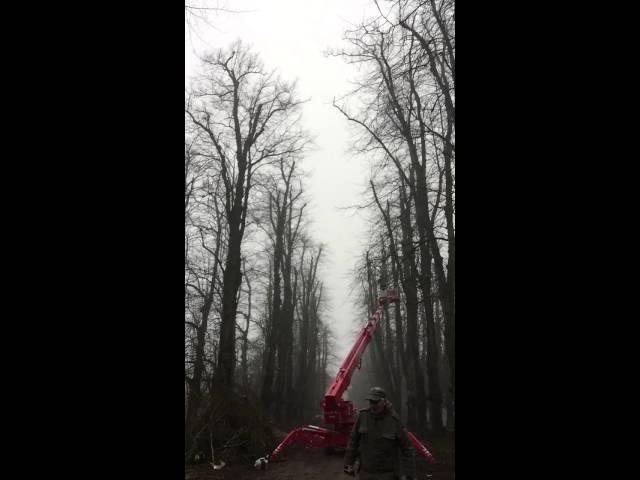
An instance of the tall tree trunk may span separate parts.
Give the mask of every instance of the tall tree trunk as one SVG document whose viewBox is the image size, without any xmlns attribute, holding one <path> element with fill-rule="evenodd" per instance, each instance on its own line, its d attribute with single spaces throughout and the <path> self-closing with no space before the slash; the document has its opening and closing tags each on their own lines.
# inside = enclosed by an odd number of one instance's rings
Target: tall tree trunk
<svg viewBox="0 0 640 480">
<path fill-rule="evenodd" d="M 427 334 L 427 377 L 429 385 L 429 409 L 432 429 L 437 434 L 442 433 L 444 429 L 442 415 L 442 395 L 439 380 L 438 356 L 435 346 L 436 339 L 432 303 L 431 280 L 431 256 L 429 230 L 430 223 L 427 208 L 428 203 L 425 171 L 419 165 L 416 171 L 415 205 L 420 245 L 420 271 L 419 278 L 425 310 L 425 318 Z M 416 338 L 411 348 L 415 351 L 413 359 L 416 364 L 416 383 L 418 387 L 418 407 L 420 411 L 426 398 L 420 396 L 424 389 L 419 386 L 425 382 L 422 371 L 419 367 L 419 350 L 416 330 L 414 338 L 408 331 L 409 339 Z"/>
<path fill-rule="evenodd" d="M 383 344 L 384 352 L 384 356 L 387 362 L 393 387 L 392 394 L 392 400 L 395 406 L 400 404 L 400 391 L 398 377 L 392 373 L 399 371 L 398 366 L 395 361 L 396 359 L 394 344 L 394 338 L 391 329 L 391 321 L 388 308 L 385 308 L 385 314 L 382 320 L 383 322 L 384 340 Z M 385 291 L 390 285 L 388 280 L 389 276 L 387 265 L 387 256 L 384 235 L 380 237 L 381 252 L 380 279 L 380 290 Z"/>
<path fill-rule="evenodd" d="M 201 319 L 200 323 L 196 329 L 196 336 L 194 370 L 193 377 L 190 381 L 187 404 L 187 415 L 185 433 L 187 433 L 186 446 L 188 452 L 191 448 L 196 431 L 199 427 L 198 414 L 202 401 L 202 386 L 205 356 L 204 352 L 205 348 L 205 341 L 209 317 L 213 302 L 218 272 L 218 258 L 220 253 L 221 241 L 221 217 L 217 217 L 217 224 L 218 229 L 216 237 L 215 249 L 211 258 L 212 270 L 209 278 L 207 290 L 204 292 L 203 303 L 200 309 Z"/>
<path fill-rule="evenodd" d="M 416 349 L 412 342 L 416 342 L 418 316 L 417 269 L 413 244 L 413 229 L 411 219 L 411 201 L 407 197 L 404 183 L 400 184 L 399 191 L 400 223 L 402 235 L 401 241 L 402 255 L 401 260 L 396 248 L 390 218 L 388 202 L 386 211 L 382 209 L 374 184 L 370 182 L 375 201 L 385 221 L 391 246 L 391 255 L 397 268 L 396 275 L 400 278 L 405 298 L 407 333 L 407 345 L 406 356 L 403 349 L 403 358 L 402 365 L 407 387 L 407 423 L 411 426 L 418 426 L 423 427 L 426 416 L 424 409 L 424 393 L 419 394 L 420 389 L 424 392 L 420 362 L 415 359 Z M 399 337 L 397 343 L 401 349 L 405 338 Z M 402 335 L 402 327 L 398 324 L 397 333 Z"/>
<path fill-rule="evenodd" d="M 220 330 L 220 340 L 215 382 L 230 387 L 234 386 L 235 359 L 235 340 L 237 305 L 237 296 L 241 283 L 241 245 L 244 232 L 244 214 L 246 207 L 245 190 L 244 186 L 246 170 L 246 158 L 241 158 L 239 153 L 238 158 L 239 171 L 235 189 L 234 203 L 232 207 L 227 206 L 228 215 L 229 235 L 227 247 L 227 255 L 223 277 L 222 316 Z"/>
<path fill-rule="evenodd" d="M 299 402 L 298 409 L 301 414 L 301 421 L 305 420 L 306 407 L 308 387 L 308 351 L 310 322 L 306 299 L 307 297 L 306 292 L 308 288 L 303 276 L 302 287 L 300 314 L 300 334 L 299 332 L 300 349 L 298 359 L 298 372 L 296 382 Z M 304 264 L 304 253 L 301 261 L 302 265 Z M 304 277 L 304 271 L 302 268 L 302 274 Z"/>
<path fill-rule="evenodd" d="M 281 296 L 280 275 L 281 247 L 280 240 L 277 240 L 274 252 L 273 267 L 273 276 L 272 309 L 269 322 L 271 329 L 270 344 L 265 346 L 268 350 L 267 364 L 265 366 L 261 396 L 262 401 L 264 408 L 268 411 L 271 407 L 274 401 L 277 401 L 276 395 L 273 390 L 274 377 L 278 374 L 274 370 L 276 360 L 280 355 L 278 348 L 280 343 L 281 327 L 280 323 L 281 313 Z"/>
<path fill-rule="evenodd" d="M 277 412 L 279 416 L 286 415 L 293 410 L 291 407 L 292 401 L 290 394 L 292 390 L 292 378 L 293 334 L 293 292 L 291 275 L 292 271 L 291 266 L 291 252 L 288 251 L 284 261 L 283 270 L 283 286 L 284 290 L 283 295 L 281 335 L 282 340 L 280 346 L 280 352 L 282 356 L 280 364 L 281 378 L 278 384 L 280 389 L 279 393 L 280 397 L 279 403 L 284 407 Z"/>
<path fill-rule="evenodd" d="M 252 306 L 252 289 L 250 280 L 246 272 L 246 268 L 244 268 L 244 258 L 243 260 L 243 266 L 245 282 L 247 286 L 247 308 L 245 328 L 241 330 L 242 335 L 241 340 L 241 378 L 242 386 L 244 391 L 247 392 L 249 387 L 248 372 L 248 336 L 251 322 Z"/>
<path fill-rule="evenodd" d="M 435 3 L 430 1 L 431 11 L 427 13 L 434 16 L 441 34 L 443 47 L 441 52 L 436 51 L 433 42 L 434 38 L 425 38 L 424 34 L 417 31 L 408 19 L 401 19 L 399 24 L 413 35 L 427 55 L 429 70 L 444 101 L 446 114 L 446 129 L 441 137 L 443 141 L 443 153 L 445 165 L 446 188 L 445 195 L 445 214 L 448 238 L 448 250 L 449 262 L 446 276 L 432 226 L 429 240 L 436 269 L 436 276 L 442 301 L 443 313 L 445 323 L 446 353 L 450 369 L 451 386 L 455 383 L 455 236 L 453 216 L 453 174 L 452 170 L 453 150 L 452 138 L 455 119 L 455 107 L 453 95 L 454 90 L 450 84 L 446 69 L 447 64 L 451 72 L 452 77 L 455 78 L 455 54 L 451 39 L 451 35 L 442 16 L 442 12 L 436 8 Z M 448 62 L 443 61 L 445 55 Z"/>
<path fill-rule="evenodd" d="M 373 343 L 376 361 L 376 370 L 380 373 L 384 386 L 392 400 L 396 395 L 396 388 L 393 375 L 392 376 L 390 365 L 386 355 L 382 336 L 384 335 L 384 327 L 381 324 L 373 336 Z M 375 279 L 372 262 L 370 258 L 370 251 L 366 253 L 367 270 L 368 298 L 368 308 L 369 312 L 373 312 L 377 307 L 378 292 L 377 283 Z M 385 311 L 381 317 L 379 322 L 388 322 L 388 316 L 385 307 Z"/>
<path fill-rule="evenodd" d="M 295 268 L 294 270 L 289 263 L 288 269 L 290 273 L 293 269 L 293 283 L 289 282 L 285 282 L 285 308 L 289 334 L 288 351 L 286 369 L 287 373 L 284 391 L 285 395 L 287 409 L 286 414 L 289 418 L 294 417 L 297 412 L 296 399 L 294 393 L 293 379 L 295 374 L 293 365 L 294 349 L 295 307 L 296 302 L 297 280 L 297 274 Z"/>
</svg>

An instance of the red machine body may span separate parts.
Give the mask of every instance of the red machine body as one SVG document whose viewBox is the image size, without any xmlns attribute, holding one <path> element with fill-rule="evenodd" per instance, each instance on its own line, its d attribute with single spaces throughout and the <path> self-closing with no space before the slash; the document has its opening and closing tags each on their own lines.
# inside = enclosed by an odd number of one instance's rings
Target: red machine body
<svg viewBox="0 0 640 480">
<path fill-rule="evenodd" d="M 327 428 L 310 425 L 299 427 L 291 431 L 275 449 L 270 456 L 271 461 L 277 457 L 284 448 L 297 441 L 301 441 L 315 447 L 324 448 L 343 448 L 347 445 L 352 428 L 356 421 L 357 415 L 351 402 L 342 398 L 343 394 L 349 386 L 354 371 L 360 364 L 362 356 L 373 335 L 387 305 L 399 299 L 394 289 L 390 288 L 378 299 L 378 306 L 359 335 L 355 343 L 342 364 L 332 384 L 328 389 L 320 403 L 323 410 L 325 423 L 335 426 L 333 430 Z M 408 437 L 418 452 L 429 461 L 433 460 L 432 454 L 428 450 L 412 433 L 408 432 Z"/>
</svg>

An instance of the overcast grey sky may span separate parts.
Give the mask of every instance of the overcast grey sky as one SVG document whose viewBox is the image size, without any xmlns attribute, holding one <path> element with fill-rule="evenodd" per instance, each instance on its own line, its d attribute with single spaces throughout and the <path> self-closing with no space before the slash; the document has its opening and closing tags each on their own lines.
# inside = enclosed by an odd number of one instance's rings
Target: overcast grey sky
<svg viewBox="0 0 640 480">
<path fill-rule="evenodd" d="M 311 234 L 315 240 L 327 245 L 323 278 L 329 302 L 325 321 L 331 324 L 338 341 L 337 352 L 340 362 L 354 341 L 353 319 L 363 326 L 366 321 L 354 308 L 355 298 L 349 296 L 352 269 L 365 241 L 365 232 L 368 227 L 362 217 L 340 208 L 363 202 L 360 195 L 369 179 L 369 168 L 364 159 L 348 154 L 350 129 L 342 116 L 331 106 L 332 100 L 346 93 L 349 88 L 348 80 L 354 77 L 355 71 L 341 59 L 326 57 L 322 54 L 327 48 L 340 46 L 344 30 L 377 12 L 372 0 L 230 0 L 217 4 L 241 13 L 218 12 L 209 16 L 211 26 L 198 21 L 193 32 L 185 34 L 185 82 L 197 63 L 196 55 L 214 48 L 225 47 L 238 38 L 250 45 L 259 53 L 267 68 L 277 68 L 285 80 L 297 79 L 300 98 L 311 98 L 303 107 L 303 119 L 306 129 L 315 137 L 316 149 L 305 157 L 303 167 L 309 174 L 305 180 L 310 204 L 309 215 L 312 222 Z"/>
</svg>

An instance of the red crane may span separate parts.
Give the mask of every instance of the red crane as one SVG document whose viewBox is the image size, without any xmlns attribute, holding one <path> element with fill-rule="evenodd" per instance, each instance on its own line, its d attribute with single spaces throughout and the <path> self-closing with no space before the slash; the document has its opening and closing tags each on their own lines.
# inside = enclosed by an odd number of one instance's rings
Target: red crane
<svg viewBox="0 0 640 480">
<path fill-rule="evenodd" d="M 270 455 L 269 460 L 273 460 L 288 446 L 297 441 L 301 441 L 312 446 L 322 448 L 346 448 L 352 428 L 355 423 L 357 415 L 351 402 L 341 397 L 350 384 L 352 374 L 359 365 L 363 354 L 374 333 L 377 326 L 381 319 L 384 309 L 388 304 L 398 301 L 399 299 L 394 289 L 388 288 L 378 300 L 378 306 L 367 322 L 340 368 L 334 381 L 325 394 L 324 398 L 320 401 L 324 414 L 325 423 L 333 425 L 335 429 L 330 429 L 312 425 L 303 426 L 292 430 Z M 407 432 L 410 440 L 418 452 L 429 461 L 433 461 L 433 456 L 429 451 L 411 432 Z"/>
</svg>

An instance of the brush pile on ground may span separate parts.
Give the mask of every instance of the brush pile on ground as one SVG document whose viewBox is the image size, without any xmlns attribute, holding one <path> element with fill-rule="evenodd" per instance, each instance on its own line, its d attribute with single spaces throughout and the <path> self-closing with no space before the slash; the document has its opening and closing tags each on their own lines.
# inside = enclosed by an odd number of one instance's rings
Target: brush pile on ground
<svg viewBox="0 0 640 480">
<path fill-rule="evenodd" d="M 212 449 L 215 456 L 216 465 L 221 461 L 230 464 L 253 464 L 255 459 L 270 453 L 277 443 L 275 431 L 271 422 L 267 421 L 251 400 L 246 396 L 227 391 L 215 398 L 203 409 L 201 427 L 195 437 L 192 448 L 185 453 L 185 463 L 190 464 L 207 462 L 212 462 Z"/>
</svg>

